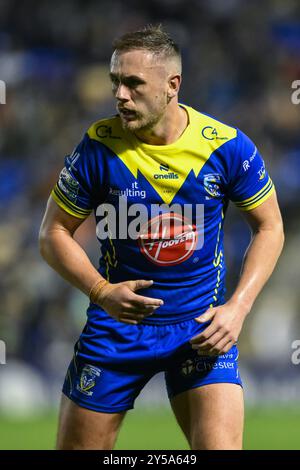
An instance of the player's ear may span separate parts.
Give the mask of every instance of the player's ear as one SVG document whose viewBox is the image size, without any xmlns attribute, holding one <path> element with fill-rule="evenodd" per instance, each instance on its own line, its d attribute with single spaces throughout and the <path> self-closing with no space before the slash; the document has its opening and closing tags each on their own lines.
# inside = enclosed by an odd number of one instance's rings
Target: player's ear
<svg viewBox="0 0 300 470">
<path fill-rule="evenodd" d="M 181 75 L 179 74 L 175 74 L 177 75 L 172 75 L 169 77 L 168 84 L 168 98 L 172 98 L 178 94 L 181 82 Z"/>
</svg>

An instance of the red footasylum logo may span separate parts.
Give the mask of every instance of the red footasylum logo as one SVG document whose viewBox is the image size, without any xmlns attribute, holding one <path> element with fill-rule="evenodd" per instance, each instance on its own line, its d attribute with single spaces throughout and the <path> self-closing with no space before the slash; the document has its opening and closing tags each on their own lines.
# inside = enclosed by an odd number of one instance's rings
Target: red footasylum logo
<svg viewBox="0 0 300 470">
<path fill-rule="evenodd" d="M 192 254 L 197 246 L 198 234 L 196 228 L 190 220 L 179 214 L 173 213 L 165 213 L 157 216 L 152 219 L 146 224 L 142 226 L 139 239 L 138 240 L 140 249 L 144 256 L 153 263 L 158 265 L 165 266 L 180 264 L 189 258 Z"/>
</svg>

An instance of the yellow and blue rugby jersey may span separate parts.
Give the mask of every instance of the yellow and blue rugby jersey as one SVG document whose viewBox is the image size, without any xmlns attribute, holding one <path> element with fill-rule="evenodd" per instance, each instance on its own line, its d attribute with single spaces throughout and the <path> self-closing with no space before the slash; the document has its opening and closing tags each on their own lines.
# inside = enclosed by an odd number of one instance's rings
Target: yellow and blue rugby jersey
<svg viewBox="0 0 300 470">
<path fill-rule="evenodd" d="M 248 211 L 260 205 L 272 194 L 274 187 L 265 167 L 264 162 L 253 142 L 242 132 L 190 107 L 181 105 L 186 109 L 189 119 L 188 127 L 177 141 L 169 145 L 151 145 L 141 142 L 133 134 L 123 130 L 119 116 L 101 120 L 92 125 L 72 154 L 66 157 L 64 166 L 52 195 L 57 204 L 67 212 L 78 218 L 85 218 L 94 210 L 96 219 L 98 239 L 105 230 L 108 238 L 100 240 L 101 248 L 99 267 L 100 274 L 113 283 L 134 279 L 154 279 L 154 285 L 140 294 L 163 299 L 165 304 L 143 322 L 148 323 L 181 321 L 197 316 L 209 307 L 223 302 L 225 267 L 223 248 L 223 223 L 229 200 L 242 210 Z M 148 211 L 148 221 L 146 225 L 136 221 L 137 214 L 136 209 L 142 203 Z M 123 231 L 134 223 L 139 236 L 133 238 Z M 108 205 L 115 210 L 116 220 L 111 222 L 104 210 Z M 170 210 L 174 207 L 190 207 L 189 216 Z M 164 228 L 163 221 L 167 217 L 171 223 L 168 229 Z M 152 212 L 153 205 L 165 209 Z M 202 213 L 195 210 L 196 206 L 202 208 Z M 121 209 L 128 209 L 126 217 Z"/>
</svg>

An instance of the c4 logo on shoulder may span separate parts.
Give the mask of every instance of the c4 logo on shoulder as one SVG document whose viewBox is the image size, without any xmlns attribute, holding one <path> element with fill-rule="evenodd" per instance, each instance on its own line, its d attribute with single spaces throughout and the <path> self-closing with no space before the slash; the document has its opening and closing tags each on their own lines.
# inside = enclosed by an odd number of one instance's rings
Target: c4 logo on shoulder
<svg viewBox="0 0 300 470">
<path fill-rule="evenodd" d="M 202 129 L 202 136 L 208 140 L 228 140 L 228 137 L 219 137 L 217 130 L 211 126 L 207 126 Z"/>
</svg>

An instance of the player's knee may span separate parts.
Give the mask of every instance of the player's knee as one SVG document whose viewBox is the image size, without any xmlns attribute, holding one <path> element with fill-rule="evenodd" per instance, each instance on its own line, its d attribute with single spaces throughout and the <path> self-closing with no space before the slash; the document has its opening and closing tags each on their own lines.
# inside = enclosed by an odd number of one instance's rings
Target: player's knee
<svg viewBox="0 0 300 470">
<path fill-rule="evenodd" d="M 116 438 L 115 434 L 106 434 L 108 433 L 102 435 L 96 436 L 92 439 L 86 437 L 82 439 L 75 438 L 71 436 L 63 436 L 57 439 L 56 450 L 113 450 L 115 444 Z"/>
<path fill-rule="evenodd" d="M 242 436 L 200 436 L 197 434 L 193 434 L 190 440 L 190 446 L 191 450 L 242 450 Z"/>
</svg>

